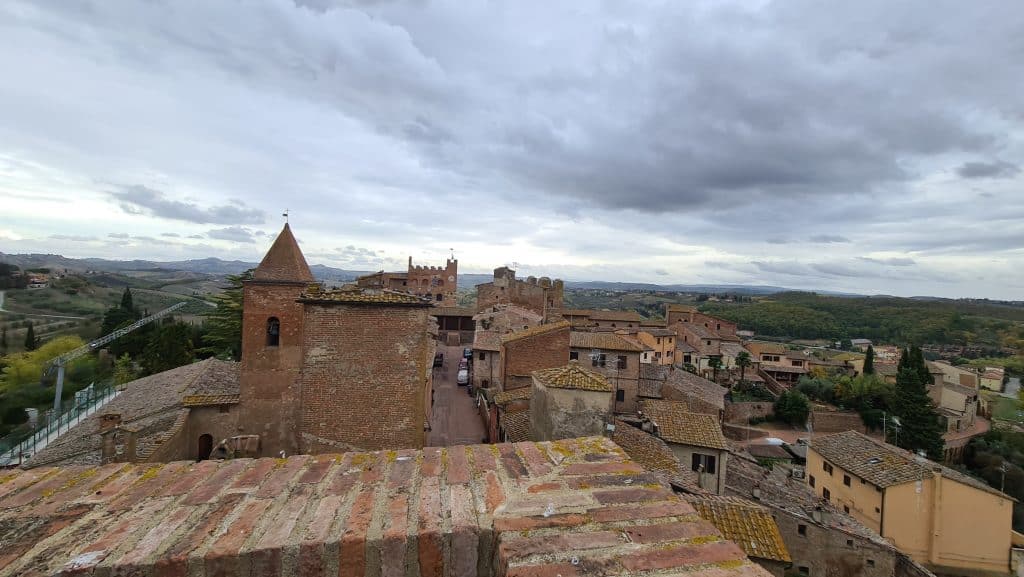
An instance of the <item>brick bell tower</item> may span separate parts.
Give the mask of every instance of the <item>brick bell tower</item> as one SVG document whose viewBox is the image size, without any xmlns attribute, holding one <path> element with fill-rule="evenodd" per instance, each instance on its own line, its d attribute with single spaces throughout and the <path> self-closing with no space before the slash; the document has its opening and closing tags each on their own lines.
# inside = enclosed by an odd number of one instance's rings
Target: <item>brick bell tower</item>
<svg viewBox="0 0 1024 577">
<path fill-rule="evenodd" d="M 315 282 L 314 278 L 287 222 L 253 275 L 253 279 L 243 285 L 242 351 L 240 369 L 240 403 L 239 428 L 245 434 L 260 435 L 261 456 L 276 456 L 283 452 L 290 455 L 298 451 L 299 375 L 303 360 L 304 309 L 297 300 L 306 287 Z"/>
</svg>

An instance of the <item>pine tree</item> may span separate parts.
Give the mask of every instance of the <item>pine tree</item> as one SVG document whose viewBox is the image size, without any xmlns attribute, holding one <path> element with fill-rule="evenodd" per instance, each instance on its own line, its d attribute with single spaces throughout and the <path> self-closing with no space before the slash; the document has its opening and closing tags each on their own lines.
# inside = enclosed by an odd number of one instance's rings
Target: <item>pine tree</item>
<svg viewBox="0 0 1024 577">
<path fill-rule="evenodd" d="M 873 348 L 870 344 L 866 351 L 863 368 L 863 374 L 867 375 L 874 374 L 874 369 L 873 365 L 874 359 L 874 352 Z"/>
<path fill-rule="evenodd" d="M 35 335 L 33 324 L 29 322 L 25 339 L 24 346 L 25 351 L 32 351 L 38 348 L 39 343 Z"/>
<path fill-rule="evenodd" d="M 222 358 L 238 360 L 241 355 L 241 339 L 243 296 L 243 283 L 253 277 L 251 269 L 239 275 L 231 275 L 226 278 L 230 284 L 223 292 L 212 298 L 218 306 L 206 316 L 202 338 L 203 347 L 198 352 L 212 355 Z"/>
</svg>

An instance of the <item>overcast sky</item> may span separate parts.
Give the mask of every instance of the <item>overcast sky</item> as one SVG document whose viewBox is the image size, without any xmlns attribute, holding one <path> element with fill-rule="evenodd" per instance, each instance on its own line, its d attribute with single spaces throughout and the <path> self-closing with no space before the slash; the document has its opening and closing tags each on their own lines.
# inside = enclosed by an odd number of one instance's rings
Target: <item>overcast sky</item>
<svg viewBox="0 0 1024 577">
<path fill-rule="evenodd" d="M 453 248 L 464 272 L 483 272 L 515 261 L 521 273 L 581 280 L 764 284 L 868 293 L 1024 299 L 1024 2 L 786 0 L 777 2 L 451 1 L 223 0 L 4 2 L 0 14 L 0 251 L 169 260 L 209 257 L 258 260 L 281 227 L 285 208 L 309 262 L 351 269 L 403 268 L 409 254 L 420 264 L 439 265 Z"/>
</svg>

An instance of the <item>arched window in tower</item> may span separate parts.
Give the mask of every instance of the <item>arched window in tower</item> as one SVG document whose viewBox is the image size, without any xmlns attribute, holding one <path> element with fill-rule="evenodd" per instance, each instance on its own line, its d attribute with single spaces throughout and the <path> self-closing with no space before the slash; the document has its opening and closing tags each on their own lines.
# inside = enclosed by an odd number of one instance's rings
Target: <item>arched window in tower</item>
<svg viewBox="0 0 1024 577">
<path fill-rule="evenodd" d="M 267 327 L 266 331 L 267 335 L 267 347 L 275 347 L 279 346 L 280 338 L 280 320 L 276 317 L 270 317 L 267 322 Z"/>
</svg>

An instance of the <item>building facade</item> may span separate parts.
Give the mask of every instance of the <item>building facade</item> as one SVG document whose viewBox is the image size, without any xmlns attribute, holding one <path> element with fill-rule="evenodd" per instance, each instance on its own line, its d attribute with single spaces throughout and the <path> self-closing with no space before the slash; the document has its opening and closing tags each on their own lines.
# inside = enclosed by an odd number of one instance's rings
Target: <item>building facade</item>
<svg viewBox="0 0 1024 577">
<path fill-rule="evenodd" d="M 515 271 L 507 267 L 500 267 L 494 270 L 493 282 L 477 285 L 477 311 L 483 311 L 496 305 L 509 304 L 528 309 L 545 316 L 551 311 L 562 308 L 564 291 L 564 282 L 559 279 L 528 277 L 524 280 L 517 279 Z"/>
</svg>

